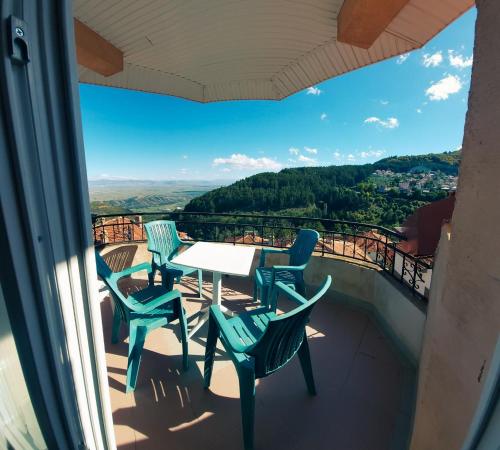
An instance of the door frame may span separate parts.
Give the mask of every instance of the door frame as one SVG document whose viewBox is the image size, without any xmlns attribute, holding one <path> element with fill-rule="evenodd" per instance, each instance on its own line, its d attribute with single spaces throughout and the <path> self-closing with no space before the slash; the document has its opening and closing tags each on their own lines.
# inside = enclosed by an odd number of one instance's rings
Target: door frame
<svg viewBox="0 0 500 450">
<path fill-rule="evenodd" d="M 0 0 L 0 46 L 2 55 L 0 67 L 0 241 L 2 252 L 0 271 L 6 296 L 8 313 L 36 415 L 49 448 L 101 449 L 116 449 L 113 427 L 96 275 L 79 98 L 78 78 L 74 38 L 72 2 L 68 0 Z"/>
</svg>

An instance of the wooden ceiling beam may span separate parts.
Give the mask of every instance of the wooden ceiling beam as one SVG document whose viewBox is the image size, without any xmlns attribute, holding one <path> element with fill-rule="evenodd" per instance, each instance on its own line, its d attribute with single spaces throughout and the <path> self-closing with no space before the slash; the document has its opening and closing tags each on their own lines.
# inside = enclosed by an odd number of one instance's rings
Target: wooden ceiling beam
<svg viewBox="0 0 500 450">
<path fill-rule="evenodd" d="M 79 64 L 95 72 L 107 77 L 122 71 L 124 64 L 123 52 L 83 23 L 76 19 L 74 19 L 75 38 L 76 46 L 77 60 Z"/>
<path fill-rule="evenodd" d="M 376 40 L 399 13 L 409 2 L 409 0 L 345 0 L 337 19 L 337 41 L 365 49 L 370 48 Z"/>
</svg>

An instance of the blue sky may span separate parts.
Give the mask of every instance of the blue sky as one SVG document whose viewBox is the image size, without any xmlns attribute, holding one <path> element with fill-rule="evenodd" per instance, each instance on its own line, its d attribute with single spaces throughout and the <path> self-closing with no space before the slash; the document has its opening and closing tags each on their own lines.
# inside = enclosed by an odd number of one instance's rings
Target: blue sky
<svg viewBox="0 0 500 450">
<path fill-rule="evenodd" d="M 420 50 L 340 76 L 298 93 L 282 101 L 244 101 L 201 104 L 173 97 L 85 85 L 80 86 L 81 102 L 88 178 L 178 179 L 189 180 L 238 179 L 258 172 L 310 165 L 357 164 L 372 162 L 387 156 L 449 151 L 461 146 L 471 71 L 474 25 L 476 14 L 475 8 L 460 18 Z"/>
</svg>

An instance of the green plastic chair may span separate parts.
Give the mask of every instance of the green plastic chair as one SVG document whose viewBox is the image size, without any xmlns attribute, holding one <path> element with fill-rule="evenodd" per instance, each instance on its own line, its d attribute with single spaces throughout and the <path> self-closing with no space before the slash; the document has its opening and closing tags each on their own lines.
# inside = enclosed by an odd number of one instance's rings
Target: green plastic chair
<svg viewBox="0 0 500 450">
<path fill-rule="evenodd" d="M 163 286 L 151 285 L 142 290 L 130 294 L 126 297 L 121 292 L 118 286 L 118 280 L 141 270 L 145 270 L 151 273 L 152 269 L 150 263 L 145 263 L 134 266 L 119 272 L 112 272 L 100 254 L 96 251 L 97 272 L 109 289 L 115 306 L 112 333 L 112 343 L 117 343 L 122 321 L 129 325 L 129 345 L 126 390 L 127 393 L 135 390 L 142 352 L 146 336 L 151 331 L 179 319 L 183 356 L 183 369 L 188 370 L 188 357 L 187 324 L 182 303 L 182 297 L 178 290 L 167 291 Z"/>
<path fill-rule="evenodd" d="M 269 301 L 274 297 L 271 291 L 277 282 L 281 282 L 294 289 L 302 295 L 306 295 L 304 276 L 304 271 L 319 239 L 319 233 L 311 229 L 301 229 L 298 233 L 297 237 L 292 246 L 288 249 L 264 248 L 261 251 L 259 266 L 256 270 L 254 285 L 254 302 L 260 297 L 261 303 L 275 312 L 276 306 Z M 281 266 L 265 267 L 266 257 L 270 253 L 289 254 L 289 265 Z"/>
<path fill-rule="evenodd" d="M 179 238 L 176 228 L 175 221 L 157 220 L 145 224 L 146 235 L 148 242 L 148 249 L 152 254 L 152 271 L 149 281 L 153 285 L 156 272 L 158 269 L 162 276 L 162 285 L 168 289 L 173 289 L 174 278 L 179 284 L 182 276 L 190 275 L 197 271 L 198 281 L 199 298 L 202 298 L 202 270 L 187 267 L 170 262 L 179 252 L 183 246 L 190 246 L 195 243 L 183 241 Z"/>
<path fill-rule="evenodd" d="M 255 401 L 255 380 L 269 375 L 283 367 L 298 353 L 303 373 L 309 393 L 315 396 L 316 392 L 305 328 L 314 305 L 325 293 L 331 285 L 331 277 L 328 276 L 318 292 L 309 300 L 304 299 L 301 295 L 281 282 L 277 282 L 274 295 L 283 294 L 300 305 L 288 313 L 278 315 L 264 306 L 232 318 L 226 318 L 217 305 L 211 305 L 208 334 L 206 345 L 204 373 L 204 385 L 207 390 L 210 385 L 217 342 L 219 338 L 235 366 L 239 377 L 244 449 L 253 450 L 254 407 Z"/>
</svg>

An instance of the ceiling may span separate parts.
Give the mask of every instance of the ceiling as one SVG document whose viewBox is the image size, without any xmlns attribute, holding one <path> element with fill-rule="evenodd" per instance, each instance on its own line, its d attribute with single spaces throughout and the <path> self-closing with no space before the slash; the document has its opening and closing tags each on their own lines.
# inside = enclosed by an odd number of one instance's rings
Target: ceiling
<svg viewBox="0 0 500 450">
<path fill-rule="evenodd" d="M 201 102 L 246 99 L 282 99 L 296 92 L 325 80 L 373 63 L 419 48 L 474 4 L 473 0 L 398 0 L 404 5 L 383 29 L 368 49 L 337 41 L 339 12 L 344 4 L 344 0 L 316 0 L 298 1 L 276 0 L 151 0 L 127 0 L 114 1 L 75 0 L 73 16 L 123 53 L 123 70 L 110 76 L 105 76 L 79 64 L 79 77 L 81 82 L 172 95 Z M 368 5 L 371 0 L 357 0 Z M 350 16 L 359 21 L 359 14 Z M 377 14 L 371 13 L 369 21 Z"/>
</svg>

